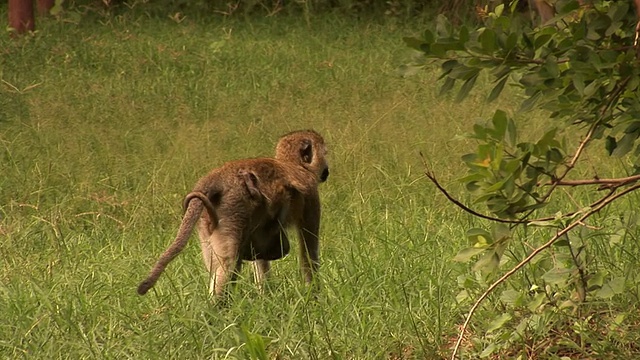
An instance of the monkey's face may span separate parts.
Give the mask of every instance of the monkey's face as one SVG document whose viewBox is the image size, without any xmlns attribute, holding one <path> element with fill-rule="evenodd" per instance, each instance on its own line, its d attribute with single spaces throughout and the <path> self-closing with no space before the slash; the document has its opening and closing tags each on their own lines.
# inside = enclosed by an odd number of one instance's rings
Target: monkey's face
<svg viewBox="0 0 640 360">
<path fill-rule="evenodd" d="M 329 167 L 326 160 L 327 150 L 325 145 L 321 138 L 314 140 L 305 139 L 302 143 L 300 149 L 300 157 L 304 167 L 315 174 L 321 182 L 325 182 L 329 175 Z"/>
<path fill-rule="evenodd" d="M 327 155 L 327 150 L 322 136 L 313 130 L 304 130 L 302 131 L 297 131 L 284 135 L 279 141 L 276 147 L 276 159 L 297 163 L 316 175 L 320 182 L 325 182 L 329 175 L 329 167 L 326 159 Z"/>
</svg>

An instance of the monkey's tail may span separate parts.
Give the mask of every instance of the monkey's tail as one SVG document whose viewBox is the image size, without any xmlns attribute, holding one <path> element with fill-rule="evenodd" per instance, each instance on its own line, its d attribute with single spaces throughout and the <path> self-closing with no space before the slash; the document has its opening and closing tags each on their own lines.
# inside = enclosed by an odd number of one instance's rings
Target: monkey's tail
<svg viewBox="0 0 640 360">
<path fill-rule="evenodd" d="M 215 211 L 215 207 L 214 206 L 207 195 L 202 191 L 193 191 L 185 196 L 183 203 L 183 208 L 186 213 L 188 207 L 192 200 L 196 198 L 200 200 L 203 204 L 210 218 L 212 224 L 217 225 L 219 220 Z"/>
<path fill-rule="evenodd" d="M 168 264 L 183 250 L 187 243 L 193 229 L 203 210 L 204 206 L 203 201 L 190 201 L 186 210 L 176 238 L 169 248 L 166 249 L 154 266 L 146 279 L 140 283 L 137 289 L 138 294 L 143 295 L 147 293 L 150 288 L 154 286 L 160 276 Z"/>
</svg>

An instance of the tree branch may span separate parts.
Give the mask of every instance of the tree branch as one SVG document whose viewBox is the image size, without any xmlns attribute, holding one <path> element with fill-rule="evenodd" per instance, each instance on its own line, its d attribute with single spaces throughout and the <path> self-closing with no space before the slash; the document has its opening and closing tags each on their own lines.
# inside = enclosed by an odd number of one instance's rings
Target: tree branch
<svg viewBox="0 0 640 360">
<path fill-rule="evenodd" d="M 420 151 L 420 154 L 425 170 L 425 175 L 447 199 L 463 210 L 473 215 L 487 220 L 509 224 L 530 224 L 536 222 L 550 221 L 559 217 L 555 216 L 533 219 L 527 219 L 527 216 L 531 214 L 530 212 L 518 220 L 504 219 L 486 215 L 478 212 L 470 208 L 452 196 L 438 181 L 434 174 L 429 170 L 423 155 Z M 605 183 L 601 186 L 602 190 L 607 188 L 612 191 L 588 206 L 592 208 L 598 206 L 610 196 L 618 187 L 635 181 L 640 180 L 640 175 L 626 178 L 614 179 L 601 179 L 602 181 L 613 180 L 620 180 L 620 183 L 613 185 L 608 185 Z M 573 217 L 578 212 L 569 212 L 571 213 L 562 214 L 560 218 Z M 586 181 L 596 181 L 594 180 L 583 180 Z M 564 184 L 555 184 L 559 186 Z"/>
<path fill-rule="evenodd" d="M 553 243 L 577 226 L 582 224 L 584 220 L 596 213 L 617 199 L 640 188 L 640 183 L 628 188 L 617 194 L 613 192 L 607 195 L 600 204 L 585 213 L 566 227 L 560 231 L 548 241 L 536 249 L 524 259 L 492 284 L 487 289 L 476 301 L 471 308 L 468 313 L 461 329 L 451 357 L 452 360 L 455 360 L 458 351 L 462 342 L 464 334 L 470 322 L 471 318 L 483 300 L 496 288 L 528 263 L 541 252 L 553 245 Z"/>
<path fill-rule="evenodd" d="M 640 180 L 640 175 L 631 176 L 622 178 L 596 179 L 566 180 L 560 180 L 553 182 L 548 183 L 543 185 L 571 186 L 594 185 L 601 185 L 600 189 L 605 189 L 618 187 L 632 183 Z"/>
<path fill-rule="evenodd" d="M 484 219 L 503 223 L 516 224 L 521 224 L 529 221 L 503 219 L 482 214 L 468 207 L 456 199 L 445 190 L 439 183 L 435 177 L 428 169 L 425 173 L 427 177 L 438 189 L 447 199 L 465 211 L 473 215 Z"/>
</svg>

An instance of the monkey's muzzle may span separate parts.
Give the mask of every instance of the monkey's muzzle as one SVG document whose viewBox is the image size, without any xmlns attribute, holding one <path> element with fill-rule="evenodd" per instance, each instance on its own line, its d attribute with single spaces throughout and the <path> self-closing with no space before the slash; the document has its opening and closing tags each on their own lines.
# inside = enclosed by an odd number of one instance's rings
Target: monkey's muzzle
<svg viewBox="0 0 640 360">
<path fill-rule="evenodd" d="M 327 179 L 329 175 L 329 170 L 327 167 L 322 173 L 320 179 L 321 182 L 325 182 Z"/>
</svg>

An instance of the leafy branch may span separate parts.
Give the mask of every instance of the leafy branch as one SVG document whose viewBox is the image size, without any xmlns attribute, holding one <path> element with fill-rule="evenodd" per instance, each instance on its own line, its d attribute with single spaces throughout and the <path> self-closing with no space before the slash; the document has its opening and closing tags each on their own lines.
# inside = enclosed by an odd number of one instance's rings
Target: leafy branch
<svg viewBox="0 0 640 360">
<path fill-rule="evenodd" d="M 611 193 L 597 206 L 587 211 L 581 216 L 563 229 L 557 232 L 558 233 L 545 243 L 537 248 L 515 266 L 508 271 L 488 287 L 485 292 L 480 295 L 470 309 L 461 328 L 452 354 L 451 359 L 455 360 L 462 341 L 471 319 L 476 310 L 482 302 L 490 294 L 501 284 L 511 276 L 527 264 L 536 256 L 546 249 L 553 245 L 557 240 L 561 238 L 578 225 L 582 225 L 585 220 L 619 198 L 632 192 L 640 188 L 640 184 L 635 185 L 625 189 L 621 192 L 617 194 Z"/>
<path fill-rule="evenodd" d="M 534 27 L 518 18 L 509 15 L 506 6 L 498 5 L 485 19 L 481 27 L 472 30 L 464 26 L 454 28 L 443 15 L 438 18 L 434 29 L 426 30 L 421 38 L 405 38 L 405 44 L 421 53 L 421 57 L 404 67 L 408 74 L 429 66 L 436 60 L 440 62 L 441 94 L 457 89 L 456 101 L 462 101 L 469 95 L 481 73 L 488 72 L 494 84 L 485 101 L 490 102 L 499 97 L 508 82 L 520 88 L 526 97 L 521 103 L 516 118 L 534 108 L 546 110 L 555 124 L 534 141 L 522 141 L 520 127 L 513 115 L 497 109 L 490 120 L 473 125 L 473 131 L 465 136 L 478 142 L 476 150 L 461 157 L 469 172 L 460 180 L 476 202 L 486 205 L 488 214 L 465 205 L 445 189 L 425 163 L 425 175 L 448 200 L 472 215 L 496 223 L 492 231 L 476 228 L 466 231 L 472 246 L 461 250 L 453 260 L 464 261 L 479 257 L 472 270 L 490 273 L 500 266 L 500 259 L 513 239 L 513 231 L 520 227 L 543 226 L 555 229 L 556 233 L 550 240 L 538 246 L 485 290 L 474 302 L 460 331 L 452 358 L 455 358 L 472 316 L 482 302 L 497 287 L 542 252 L 563 239 L 571 269 L 536 265 L 537 270 L 545 272 L 539 281 L 561 285 L 573 283 L 579 301 L 586 301 L 586 293 L 604 288 L 604 275 L 586 270 L 586 245 L 574 249 L 567 234 L 586 219 L 625 195 L 640 188 L 640 94 L 640 45 L 640 0 L 635 0 L 636 10 L 627 2 L 595 1 L 588 8 L 573 0 L 559 0 L 554 3 L 558 14 L 551 23 L 541 27 Z M 633 161 L 633 175 L 619 178 L 568 179 L 587 148 L 594 143 L 604 144 L 605 151 L 612 157 L 627 157 Z M 550 215 L 541 213 L 549 204 L 559 202 L 551 197 L 561 187 L 595 186 L 596 191 L 608 190 L 589 206 Z M 562 134 L 583 135 L 575 149 L 569 149 Z M 502 317 L 492 329 L 499 328 L 507 317 Z M 540 304 L 544 299 L 536 295 L 532 304 Z M 545 289 L 547 301 L 553 302 Z"/>
</svg>

